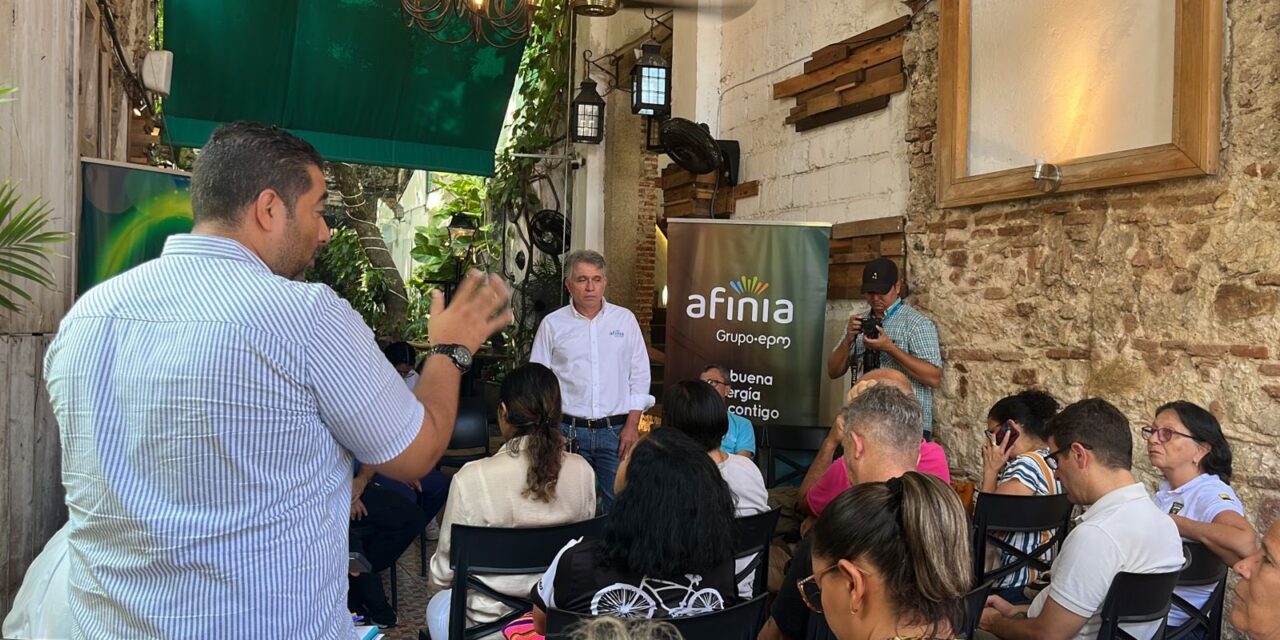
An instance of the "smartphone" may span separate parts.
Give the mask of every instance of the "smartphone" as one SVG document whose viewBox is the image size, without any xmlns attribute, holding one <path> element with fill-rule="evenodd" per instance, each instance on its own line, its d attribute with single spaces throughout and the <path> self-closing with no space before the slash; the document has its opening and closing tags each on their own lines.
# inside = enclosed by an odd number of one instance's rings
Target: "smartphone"
<svg viewBox="0 0 1280 640">
<path fill-rule="evenodd" d="M 996 433 L 995 438 L 996 443 L 1002 443 L 1003 450 L 1008 451 L 1019 437 L 1020 433 L 1013 429 L 1010 421 L 1003 422 Z"/>
<path fill-rule="evenodd" d="M 362 553 L 352 551 L 349 555 L 349 573 L 358 574 L 368 573 L 372 572 L 372 567 L 369 561 Z"/>
</svg>

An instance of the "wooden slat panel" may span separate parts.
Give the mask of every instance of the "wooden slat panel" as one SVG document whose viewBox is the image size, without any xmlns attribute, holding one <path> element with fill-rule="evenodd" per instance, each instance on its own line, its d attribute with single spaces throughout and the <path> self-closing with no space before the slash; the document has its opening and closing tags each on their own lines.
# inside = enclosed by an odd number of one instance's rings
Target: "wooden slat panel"
<svg viewBox="0 0 1280 640">
<path fill-rule="evenodd" d="M 81 0 L 44 0 L 37 2 L 7 2 L 0 23 L 0 78 L 18 87 L 17 101 L 0 106 L 0 175 L 17 183 L 24 202 L 42 195 L 54 210 L 48 230 L 72 232 L 78 207 L 79 108 L 77 103 L 78 65 L 80 42 Z M 35 298 L 21 313 L 0 313 L 0 333 L 53 332 L 69 305 L 73 271 L 70 257 L 56 257 L 50 261 L 58 290 L 52 291 L 18 280 Z M 70 243 L 56 248 L 64 256 L 75 253 Z"/>
<path fill-rule="evenodd" d="M 779 82 L 773 86 L 773 95 L 775 99 L 789 97 L 831 81 L 845 74 L 901 57 L 903 40 L 900 36 L 872 44 L 858 49 L 849 58 L 810 74 L 802 75 Z"/>
<path fill-rule="evenodd" d="M 887 95 L 831 110 L 820 114 L 802 119 L 795 123 L 796 132 L 803 132 L 842 120 L 885 109 L 889 105 L 890 96 Z"/>
<path fill-rule="evenodd" d="M 906 15 L 863 32 L 843 41 L 825 47 L 815 52 L 812 59 L 804 65 L 804 72 L 808 74 L 834 63 L 847 56 L 851 50 L 876 40 L 891 36 L 909 27 L 911 20 L 911 15 Z"/>
<path fill-rule="evenodd" d="M 11 370 L 19 369 L 14 364 L 14 344 L 18 339 L 0 334 L 0 460 L 9 461 L 9 418 L 11 401 L 8 382 Z M 6 527 L 0 526 L 0 562 L 4 563 L 5 567 L 0 567 L 0 619 L 7 614 L 15 593 L 9 589 L 7 571 L 10 552 L 10 543 Z M 3 484 L 0 488 L 0 524 L 6 525 L 12 521 L 9 505 L 9 476 L 15 467 L 7 462 L 0 472 L 0 480 Z M 4 28 L 0 26 L 0 36 Z M 0 20 L 0 25 L 6 21 Z"/>
<path fill-rule="evenodd" d="M 664 200 L 669 203 L 691 199 L 710 199 L 714 191 L 713 186 L 694 183 L 691 183 L 668 189 L 663 190 Z"/>
<path fill-rule="evenodd" d="M 3 416 L 7 433 L 7 480 L 4 489 L 8 495 L 5 516 L 7 524 L 0 534 L 8 538 L 3 581 L 0 590 L 4 595 L 4 606 L 8 608 L 38 547 L 43 545 L 44 540 L 36 540 L 34 515 L 36 507 L 33 479 L 35 422 L 33 415 L 36 403 L 38 377 L 36 370 L 40 338 L 32 336 L 10 338 L 9 365 L 6 389 L 9 399 L 7 415 Z"/>
<path fill-rule="evenodd" d="M 812 117 L 837 108 L 855 105 L 902 91 L 906 85 L 905 74 L 899 73 L 890 77 L 868 82 L 843 91 L 818 97 L 804 104 L 804 110 L 800 113 L 789 116 L 786 120 L 786 124 L 794 124 L 806 118 Z"/>
<path fill-rule="evenodd" d="M 754 197 L 758 196 L 760 189 L 759 182 L 755 180 L 740 184 L 733 188 L 733 194 L 735 199 Z"/>
<path fill-rule="evenodd" d="M 903 233 L 904 229 L 904 222 L 902 217 L 891 217 L 870 220 L 856 221 L 838 224 L 833 227 L 832 237 L 837 239 L 861 237 L 875 235 Z"/>
</svg>

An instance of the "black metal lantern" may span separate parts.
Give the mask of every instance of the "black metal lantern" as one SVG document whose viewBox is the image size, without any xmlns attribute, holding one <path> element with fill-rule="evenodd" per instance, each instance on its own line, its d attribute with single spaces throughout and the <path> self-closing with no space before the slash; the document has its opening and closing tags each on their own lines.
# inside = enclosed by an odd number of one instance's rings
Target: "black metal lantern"
<svg viewBox="0 0 1280 640">
<path fill-rule="evenodd" d="M 671 76 L 669 63 L 661 54 L 661 44 L 651 39 L 642 46 L 640 55 L 632 71 L 632 113 L 647 116 L 653 116 L 668 113 L 671 103 Z"/>
<path fill-rule="evenodd" d="M 579 93 L 572 102 L 572 112 L 573 124 L 570 138 L 574 143 L 595 144 L 600 144 L 604 136 L 605 102 L 596 89 L 597 83 L 588 76 L 581 83 Z"/>
</svg>

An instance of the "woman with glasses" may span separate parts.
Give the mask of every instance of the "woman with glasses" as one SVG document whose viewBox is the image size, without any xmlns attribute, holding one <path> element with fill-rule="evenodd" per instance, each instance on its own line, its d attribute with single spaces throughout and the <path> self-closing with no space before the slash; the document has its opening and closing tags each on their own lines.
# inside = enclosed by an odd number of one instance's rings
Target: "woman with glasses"
<svg viewBox="0 0 1280 640">
<path fill-rule="evenodd" d="M 1246 519 L 1240 499 L 1229 485 L 1232 474 L 1232 452 L 1216 418 L 1202 407 L 1186 401 L 1175 401 L 1157 408 L 1154 422 L 1140 431 L 1147 444 L 1149 461 L 1165 477 L 1152 500 L 1173 519 L 1182 537 L 1202 543 L 1230 566 L 1256 551 L 1256 532 Z M 1196 606 L 1203 606 L 1213 589 L 1213 585 L 1197 587 L 1181 587 L 1174 592 Z M 1177 607 L 1172 607 L 1168 621 L 1170 627 L 1179 626 L 1188 620 L 1187 614 Z"/>
<path fill-rule="evenodd" d="M 813 528 L 812 551 L 814 574 L 799 583 L 801 595 L 812 610 L 822 613 L 838 640 L 881 640 L 887 638 L 952 638 L 962 630 L 963 600 L 972 579 L 966 514 L 954 491 L 938 479 L 914 471 L 884 483 L 860 484 L 840 495 L 826 508 Z"/>
<path fill-rule="evenodd" d="M 1056 462 L 1048 456 L 1050 451 L 1047 443 L 1046 424 L 1058 411 L 1059 403 L 1044 391 L 1027 390 L 997 401 L 989 410 L 987 418 L 988 439 L 983 446 L 983 479 L 980 489 L 982 493 L 1024 496 L 1045 496 L 1061 493 L 1062 489 L 1055 472 Z M 1039 572 L 1026 565 L 1005 576 L 993 585 L 993 591 L 1012 604 L 1030 603 L 1023 588 L 1037 579 Z M 1013 532 L 1000 534 L 1007 543 L 1029 555 L 1051 538 L 1052 531 L 1036 532 Z M 1018 557 L 1000 548 L 998 553 L 988 553 L 993 564 L 989 569 L 1018 562 Z M 1051 560 L 1052 554 L 1045 554 L 1045 560 Z"/>
</svg>

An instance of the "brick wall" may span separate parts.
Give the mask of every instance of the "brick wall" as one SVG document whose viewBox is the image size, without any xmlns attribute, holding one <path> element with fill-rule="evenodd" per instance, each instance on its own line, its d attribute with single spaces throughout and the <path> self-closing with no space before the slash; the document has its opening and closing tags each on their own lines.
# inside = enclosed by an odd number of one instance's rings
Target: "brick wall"
<svg viewBox="0 0 1280 640">
<path fill-rule="evenodd" d="M 1261 0 L 1234 0 L 1228 4 L 1230 32 L 1227 51 L 1222 168 L 1218 176 L 941 211 L 934 205 L 937 80 L 937 14 L 932 6 L 916 18 L 905 55 L 912 80 L 905 142 L 910 152 L 910 193 L 907 207 L 909 258 L 913 265 L 918 305 L 938 323 L 947 367 L 935 410 L 938 432 L 959 475 L 976 475 L 985 413 L 997 399 L 1025 386 L 1041 386 L 1067 402 L 1087 396 L 1103 396 L 1121 408 L 1134 423 L 1136 468 L 1145 481 L 1157 479 L 1135 432 L 1161 403 L 1183 398 L 1210 408 L 1222 422 L 1234 449 L 1237 488 L 1254 523 L 1262 530 L 1280 515 L 1280 461 L 1275 447 L 1280 431 L 1280 326 L 1275 313 L 1280 297 L 1280 215 L 1276 199 L 1280 186 L 1273 159 L 1280 153 L 1280 91 L 1272 81 L 1278 72 L 1275 5 Z"/>
</svg>

